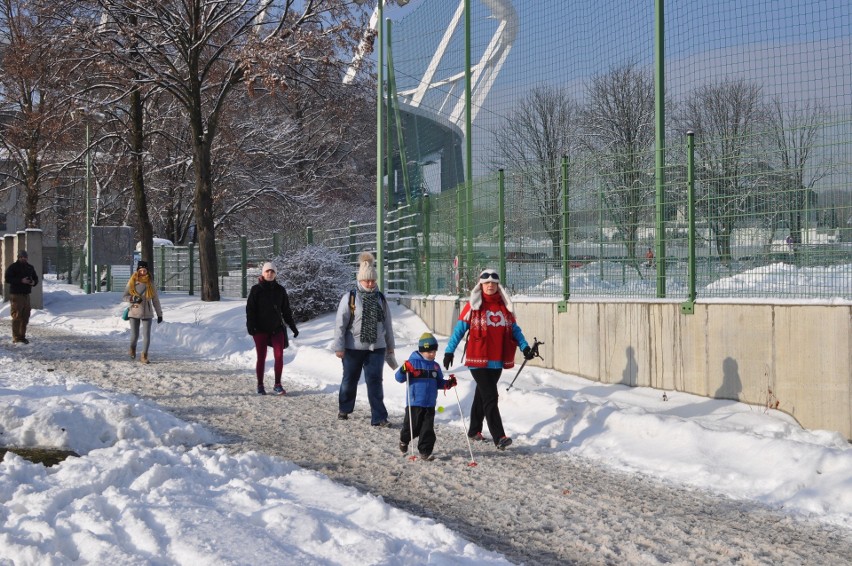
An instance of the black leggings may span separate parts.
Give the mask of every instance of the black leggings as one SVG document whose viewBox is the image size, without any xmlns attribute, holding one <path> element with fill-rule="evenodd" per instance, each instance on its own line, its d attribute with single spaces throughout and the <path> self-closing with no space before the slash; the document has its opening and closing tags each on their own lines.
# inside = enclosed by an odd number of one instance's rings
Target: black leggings
<svg viewBox="0 0 852 566">
<path fill-rule="evenodd" d="M 419 453 L 424 455 L 432 453 L 436 440 L 436 435 L 434 429 L 435 407 L 425 407 L 413 406 L 406 409 L 402 429 L 400 435 L 400 441 L 407 444 L 412 440 L 411 435 L 412 428 L 415 437 L 420 437 L 417 445 Z M 409 420 L 409 412 L 411 416 L 411 420 Z"/>
<path fill-rule="evenodd" d="M 502 373 L 502 369 L 482 368 L 471 368 L 471 374 L 476 384 L 470 418 L 470 425 L 467 436 L 472 436 L 482 432 L 483 419 L 485 420 L 495 445 L 505 434 L 498 404 L 498 390 L 497 385 Z"/>
</svg>

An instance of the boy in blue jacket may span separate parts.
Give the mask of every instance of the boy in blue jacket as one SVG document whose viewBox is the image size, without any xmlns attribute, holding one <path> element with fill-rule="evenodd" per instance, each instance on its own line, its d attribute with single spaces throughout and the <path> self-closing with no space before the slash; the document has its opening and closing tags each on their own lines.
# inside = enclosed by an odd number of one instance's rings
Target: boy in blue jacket
<svg viewBox="0 0 852 566">
<path fill-rule="evenodd" d="M 438 344 L 434 336 L 427 332 L 420 337 L 418 344 L 418 351 L 413 352 L 407 361 L 402 364 L 395 374 L 395 379 L 401 383 L 408 382 L 408 402 L 400 436 L 399 448 L 403 455 L 407 453 L 411 439 L 419 437 L 417 448 L 423 460 L 433 460 L 432 453 L 436 439 L 434 428 L 434 420 L 438 389 L 447 390 L 457 385 L 454 375 L 445 380 L 440 366 L 435 360 Z"/>
</svg>

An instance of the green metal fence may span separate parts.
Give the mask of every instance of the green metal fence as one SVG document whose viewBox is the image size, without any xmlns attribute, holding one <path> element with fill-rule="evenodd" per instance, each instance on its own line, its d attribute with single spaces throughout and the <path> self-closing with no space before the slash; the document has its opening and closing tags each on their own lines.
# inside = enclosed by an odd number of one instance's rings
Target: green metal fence
<svg viewBox="0 0 852 566">
<path fill-rule="evenodd" d="M 664 297 L 689 300 L 693 288 L 697 298 L 852 299 L 852 224 L 843 228 L 826 226 L 823 219 L 834 217 L 852 218 L 852 206 L 796 208 L 794 195 L 784 191 L 728 195 L 713 191 L 718 178 L 696 176 L 691 200 L 688 169 L 694 169 L 696 160 L 672 167 L 664 205 L 666 217 L 664 246 L 657 248 L 651 185 L 624 186 L 589 160 L 579 160 L 570 167 L 564 161 L 546 166 L 552 169 L 551 186 L 536 186 L 542 172 L 529 170 L 501 171 L 478 180 L 472 187 L 469 213 L 465 187 L 415 199 L 413 203 L 388 212 L 386 222 L 386 293 L 465 295 L 484 266 L 499 269 L 506 287 L 515 294 L 550 298 L 609 297 L 644 299 L 659 297 L 658 277 L 664 277 Z M 363 251 L 375 252 L 376 225 L 349 223 L 346 227 L 306 235 L 304 240 L 283 242 L 278 235 L 255 240 L 243 239 L 218 243 L 220 290 L 223 296 L 244 297 L 259 273 L 261 264 L 287 250 L 315 243 L 338 251 L 357 270 L 357 256 Z M 156 247 L 153 269 L 160 291 L 197 293 L 200 277 L 197 251 L 193 246 Z M 122 290 L 130 274 L 130 265 L 99 269 L 102 279 L 101 290 Z M 79 264 L 82 255 L 63 250 L 62 275 L 81 285 Z M 797 217 L 803 226 L 800 242 L 790 238 L 790 217 Z M 770 181 L 755 175 L 749 182 L 757 186 Z"/>
<path fill-rule="evenodd" d="M 843 1 L 746 0 L 734 3 L 656 1 L 640 4 L 613 1 L 461 2 L 455 0 L 425 0 L 396 23 L 388 46 L 392 93 L 390 171 L 394 198 L 407 202 L 429 192 L 427 274 L 419 289 L 433 292 L 463 293 L 482 264 L 495 264 L 513 291 L 534 296 L 655 297 L 813 298 L 850 297 L 852 189 L 852 13 Z M 694 131 L 691 156 L 687 150 L 687 131 Z"/>
<path fill-rule="evenodd" d="M 688 298 L 691 283 L 700 298 L 852 298 L 852 225 L 832 227 L 825 218 L 852 218 L 852 206 L 801 200 L 811 206 L 795 205 L 799 190 L 777 190 L 775 183 L 785 176 L 777 170 L 749 172 L 739 183 L 725 177 L 724 182 L 735 185 L 729 192 L 714 175 L 698 174 L 694 184 L 695 217 L 692 226 L 689 222 L 687 168 L 696 166 L 702 142 L 696 142 L 695 157 L 690 162 L 684 135 L 683 162 L 667 167 L 664 233 L 658 239 L 654 182 L 650 170 L 613 173 L 592 154 L 538 168 L 500 172 L 474 182 L 471 212 L 463 206 L 465 187 L 429 198 L 432 251 L 429 255 L 434 292 L 457 294 L 456 276 L 466 290 L 484 265 L 501 269 L 506 284 L 514 293 L 544 297 L 571 297 Z M 800 239 L 792 237 L 791 224 L 800 223 Z M 690 282 L 689 263 L 694 260 L 694 281 Z"/>
</svg>

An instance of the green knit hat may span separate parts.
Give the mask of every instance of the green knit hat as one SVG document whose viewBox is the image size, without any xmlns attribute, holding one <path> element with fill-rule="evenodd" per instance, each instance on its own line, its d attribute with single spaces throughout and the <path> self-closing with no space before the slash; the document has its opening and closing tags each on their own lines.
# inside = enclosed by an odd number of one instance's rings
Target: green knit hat
<svg viewBox="0 0 852 566">
<path fill-rule="evenodd" d="M 430 333 L 426 332 L 427 333 L 422 334 L 419 340 L 418 345 L 418 350 L 421 352 L 437 351 L 438 347 L 438 343 L 434 336 Z"/>
</svg>

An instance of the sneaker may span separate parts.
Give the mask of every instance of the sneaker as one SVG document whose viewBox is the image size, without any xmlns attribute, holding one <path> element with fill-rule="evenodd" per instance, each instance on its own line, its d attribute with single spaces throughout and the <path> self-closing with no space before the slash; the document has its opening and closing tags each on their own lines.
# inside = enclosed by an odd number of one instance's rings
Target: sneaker
<svg viewBox="0 0 852 566">
<path fill-rule="evenodd" d="M 430 453 L 424 454 L 425 453 L 420 453 L 419 457 L 423 460 L 428 461 L 432 461 L 434 460 L 434 456 Z"/>
<path fill-rule="evenodd" d="M 339 412 L 338 415 L 338 420 L 348 420 L 349 417 L 347 413 Z"/>
<path fill-rule="evenodd" d="M 500 450 L 504 450 L 509 446 L 512 444 L 512 439 L 506 436 L 504 436 L 500 438 L 500 439 L 497 443 L 497 448 Z"/>
<path fill-rule="evenodd" d="M 258 386 L 257 389 L 257 394 L 262 395 L 266 395 L 266 392 L 264 386 Z"/>
<path fill-rule="evenodd" d="M 277 395 L 285 395 L 286 393 L 281 384 L 276 384 L 273 389 L 274 393 Z"/>
<path fill-rule="evenodd" d="M 401 453 L 404 454 L 408 454 L 409 444 L 401 441 L 399 443 L 399 448 Z"/>
<path fill-rule="evenodd" d="M 386 420 L 382 421 L 378 423 L 372 424 L 372 426 L 384 428 L 390 428 L 391 424 Z"/>
<path fill-rule="evenodd" d="M 481 432 L 477 432 L 476 434 L 467 436 L 469 439 L 475 441 L 483 441 L 483 442 L 487 439 L 483 436 Z"/>
</svg>

